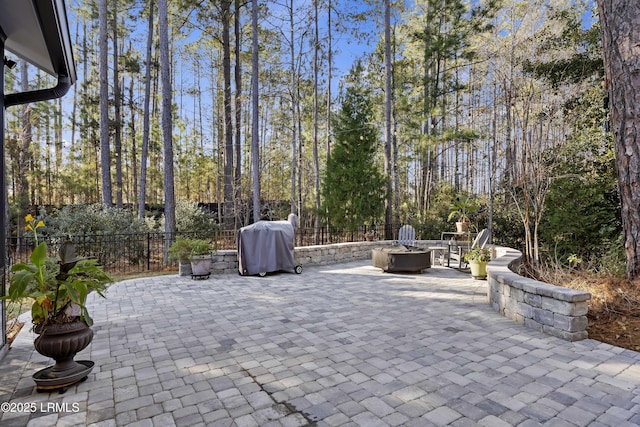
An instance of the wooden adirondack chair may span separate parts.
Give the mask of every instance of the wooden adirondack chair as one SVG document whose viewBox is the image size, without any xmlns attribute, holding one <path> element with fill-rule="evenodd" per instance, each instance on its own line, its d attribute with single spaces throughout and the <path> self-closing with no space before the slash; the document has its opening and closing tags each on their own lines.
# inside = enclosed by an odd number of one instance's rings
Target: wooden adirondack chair
<svg viewBox="0 0 640 427">
<path fill-rule="evenodd" d="M 409 225 L 410 224 L 405 224 L 399 229 L 397 243 L 404 246 L 408 248 L 414 246 L 415 246 L 416 236 L 416 232 L 413 226 Z"/>
</svg>

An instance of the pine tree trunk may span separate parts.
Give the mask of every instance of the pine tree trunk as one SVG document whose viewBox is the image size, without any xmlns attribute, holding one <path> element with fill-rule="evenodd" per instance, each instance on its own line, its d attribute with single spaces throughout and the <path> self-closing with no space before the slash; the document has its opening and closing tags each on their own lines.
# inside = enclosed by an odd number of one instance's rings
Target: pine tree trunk
<svg viewBox="0 0 640 427">
<path fill-rule="evenodd" d="M 119 45 L 117 15 L 117 0 L 113 4 L 113 62 L 114 120 L 114 125 L 115 129 L 114 136 L 115 174 L 115 189 L 116 207 L 122 208 L 123 204 L 122 195 L 123 188 L 122 165 L 122 129 L 121 125 L 122 121 L 121 112 L 121 92 L 119 72 Z"/>
<path fill-rule="evenodd" d="M 297 96 L 298 92 L 296 74 L 295 34 L 294 19 L 294 1 L 290 0 L 288 5 L 289 9 L 290 60 L 290 78 L 291 114 L 291 176 L 291 212 L 296 212 L 296 164 L 297 160 L 296 155 L 298 147 L 298 136 L 297 132 L 298 126 L 296 118 L 298 97 Z M 298 169 L 301 174 L 301 164 L 298 164 Z"/>
<path fill-rule="evenodd" d="M 318 9 L 318 1 L 314 0 L 314 65 L 313 69 L 314 79 L 314 92 L 313 133 L 313 153 L 314 175 L 315 215 L 314 228 L 314 244 L 320 244 L 320 204 L 321 200 L 320 195 L 320 171 L 318 147 L 318 135 L 319 105 L 318 95 L 319 51 L 320 47 L 319 34 Z"/>
<path fill-rule="evenodd" d="M 241 31 L 240 12 L 241 4 L 240 0 L 235 0 L 235 13 L 234 24 L 235 46 L 235 87 L 236 91 L 235 96 L 235 162 L 234 189 L 234 202 L 240 202 L 242 197 L 241 190 L 241 168 L 242 170 L 241 154 L 242 150 L 241 146 L 242 92 L 242 74 L 241 51 Z M 239 226 L 239 213 L 237 210 L 234 215 L 237 229 Z"/>
<path fill-rule="evenodd" d="M 109 134 L 109 116 L 108 101 L 109 97 L 108 88 L 108 69 L 107 4 L 107 0 L 100 0 L 99 5 L 99 45 L 100 54 L 99 58 L 100 96 L 99 102 L 100 118 L 100 159 L 102 190 L 102 201 L 105 206 L 112 207 L 112 198 L 111 175 L 110 168 L 111 164 Z"/>
<path fill-rule="evenodd" d="M 616 154 L 616 162 L 622 209 L 623 239 L 627 262 L 627 277 L 631 279 L 640 278 L 640 173 L 640 89 L 640 26 L 640 3 L 636 0 L 598 0 L 598 4 L 603 44 L 606 79 L 611 111 L 611 118 Z"/>
<path fill-rule="evenodd" d="M 222 35 L 223 57 L 224 93 L 224 123 L 225 125 L 224 134 L 224 209 L 223 215 L 225 226 L 230 227 L 233 223 L 233 135 L 232 112 L 231 70 L 230 26 L 230 16 L 231 0 L 222 0 L 221 5 Z"/>
<path fill-rule="evenodd" d="M 252 133 L 251 149 L 252 155 L 252 170 L 253 192 L 253 210 L 254 222 L 259 218 L 260 188 L 259 157 L 259 100 L 258 93 L 259 87 L 258 83 L 259 73 L 259 52 L 258 23 L 258 0 L 252 0 Z"/>
<path fill-rule="evenodd" d="M 385 42 L 385 130 L 384 167 L 386 183 L 385 214 L 385 239 L 389 240 L 393 239 L 393 234 L 392 225 L 393 219 L 392 214 L 393 198 L 392 175 L 392 155 L 391 150 L 392 144 L 391 101 L 392 97 L 391 72 L 391 39 L 390 16 L 390 0 L 384 0 L 384 6 L 385 22 L 384 26 Z"/>
<path fill-rule="evenodd" d="M 171 69 L 169 50 L 169 38 L 167 0 L 159 0 L 158 4 L 159 20 L 159 27 L 160 45 L 159 43 L 162 92 L 162 119 L 163 141 L 164 163 L 164 194 L 165 232 L 169 236 L 165 241 L 165 255 L 164 259 L 166 260 L 169 247 L 176 230 L 174 183 L 174 163 L 172 133 L 173 128 L 172 123 L 172 102 L 171 98 L 172 92 L 171 77 L 170 73 Z"/>
<path fill-rule="evenodd" d="M 69 153 L 74 153 L 75 147 L 77 120 L 78 91 L 78 84 L 73 84 L 73 96 L 71 116 L 71 124 L 70 122 L 71 130 Z M 79 39 L 79 28 L 80 20 L 76 20 L 75 35 L 74 46 L 80 46 Z M 69 197 L 70 195 L 70 204 L 75 204 L 75 198 L 76 196 L 75 191 L 71 191 Z M 75 167 L 74 155 L 70 156 L 71 168 Z"/>
<path fill-rule="evenodd" d="M 54 101 L 54 149 L 55 153 L 54 176 L 54 182 L 52 185 L 54 192 L 54 198 L 57 203 L 64 203 L 64 196 L 63 189 L 60 187 L 58 178 L 62 169 L 63 161 L 63 137 L 62 133 L 63 125 L 62 99 L 60 97 Z"/>
<path fill-rule="evenodd" d="M 131 144 L 131 174 L 132 172 L 131 181 L 132 187 L 130 203 L 134 204 L 137 202 L 138 192 L 138 177 L 137 172 L 138 168 L 137 151 L 137 140 L 136 117 L 136 111 L 134 97 L 134 79 L 132 74 L 131 76 L 129 86 L 129 98 L 130 120 Z"/>
<path fill-rule="evenodd" d="M 23 225 L 22 222 L 29 209 L 29 196 L 28 165 L 31 159 L 31 150 L 28 149 L 32 143 L 33 137 L 33 131 L 31 121 L 31 114 L 32 108 L 31 104 L 22 104 L 22 143 L 21 148 L 17 154 L 18 161 L 16 167 L 16 172 L 15 176 L 16 184 L 16 197 L 20 211 L 17 218 L 18 224 L 18 230 L 22 230 Z M 28 81 L 28 65 L 26 61 L 21 61 L 20 67 L 21 73 L 21 89 L 24 93 L 29 90 Z"/>
<path fill-rule="evenodd" d="M 143 138 L 141 151 L 140 170 L 140 194 L 138 202 L 138 218 L 144 218 L 146 197 L 146 181 L 148 157 L 149 137 L 150 132 L 149 115 L 151 92 L 151 71 L 152 53 L 154 20 L 153 16 L 154 0 L 149 0 L 149 12 L 148 33 L 146 51 L 145 90 L 144 97 L 143 128 Z"/>
<path fill-rule="evenodd" d="M 328 41 L 327 50 L 327 91 L 326 114 L 326 161 L 328 161 L 331 155 L 332 128 L 331 124 L 332 114 L 331 116 L 332 100 L 332 84 L 331 86 L 332 76 L 333 57 L 332 54 L 332 0 L 328 0 L 327 7 L 327 37 Z M 326 223 L 326 234 L 330 239 L 330 224 Z M 320 216 L 320 210 L 316 215 Z"/>
</svg>

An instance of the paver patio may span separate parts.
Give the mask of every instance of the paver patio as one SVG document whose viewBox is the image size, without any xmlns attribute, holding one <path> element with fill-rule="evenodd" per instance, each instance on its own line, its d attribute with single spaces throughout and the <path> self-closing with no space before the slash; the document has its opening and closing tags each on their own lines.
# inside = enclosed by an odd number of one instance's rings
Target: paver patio
<svg viewBox="0 0 640 427">
<path fill-rule="evenodd" d="M 200 426 L 461 426 L 640 426 L 640 354 L 591 340 L 571 343 L 527 329 L 493 312 L 486 302 L 485 282 L 470 279 L 468 274 L 437 266 L 420 275 L 385 274 L 363 262 L 306 268 L 301 275 L 282 273 L 261 278 L 226 275 L 196 282 L 176 275 L 123 281 L 111 286 L 106 300 L 89 296 L 95 334 L 92 344 L 75 359 L 91 359 L 97 364 L 86 381 L 70 388 L 65 394 L 37 393 L 30 374 L 51 362 L 33 351 L 33 334 L 25 327 L 0 365 L 0 403 L 29 403 L 35 413 L 0 412 L 0 426 Z"/>
</svg>

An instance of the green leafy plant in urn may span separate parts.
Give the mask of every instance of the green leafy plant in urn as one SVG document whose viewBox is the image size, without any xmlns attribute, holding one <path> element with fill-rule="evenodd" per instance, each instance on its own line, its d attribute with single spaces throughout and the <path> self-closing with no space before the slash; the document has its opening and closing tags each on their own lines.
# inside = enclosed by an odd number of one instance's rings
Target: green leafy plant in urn
<svg viewBox="0 0 640 427">
<path fill-rule="evenodd" d="M 74 243 L 67 241 L 61 244 L 57 261 L 47 258 L 47 242 L 38 242 L 38 229 L 45 226 L 43 221 L 37 221 L 32 215 L 27 215 L 25 219 L 27 223 L 26 230 L 33 232 L 36 245 L 30 256 L 30 262 L 15 263 L 11 268 L 11 277 L 8 292 L 2 299 L 14 301 L 32 300 L 31 311 L 34 332 L 38 335 L 34 342 L 35 349 L 41 354 L 54 359 L 56 363 L 33 374 L 33 378 L 40 391 L 57 389 L 64 391 L 68 386 L 85 379 L 95 364 L 90 361 L 74 361 L 75 355 L 91 343 L 94 334 L 90 327 L 93 323 L 85 304 L 88 295 L 92 290 L 104 297 L 102 292 L 111 279 L 93 259 L 76 259 Z"/>
<path fill-rule="evenodd" d="M 459 195 L 453 202 L 453 207 L 448 216 L 448 222 L 456 218 L 456 231 L 459 233 L 463 233 L 468 232 L 469 229 L 470 217 L 468 217 L 479 209 L 477 202 L 467 195 Z"/>
<path fill-rule="evenodd" d="M 192 274 L 190 258 L 194 240 L 185 238 L 180 238 L 171 244 L 168 251 L 169 259 L 176 260 L 179 262 L 179 276 L 189 276 Z"/>
</svg>

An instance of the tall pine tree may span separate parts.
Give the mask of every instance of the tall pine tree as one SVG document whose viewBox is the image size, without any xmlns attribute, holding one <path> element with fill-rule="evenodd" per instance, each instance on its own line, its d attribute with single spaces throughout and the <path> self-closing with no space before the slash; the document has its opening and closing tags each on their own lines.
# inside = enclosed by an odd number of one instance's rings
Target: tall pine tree
<svg viewBox="0 0 640 427">
<path fill-rule="evenodd" d="M 324 205 L 324 210 L 331 225 L 352 230 L 364 224 L 372 225 L 381 220 L 384 212 L 385 188 L 385 180 L 376 162 L 377 148 L 379 142 L 378 133 L 373 123 L 374 115 L 369 90 L 361 85 L 364 78 L 362 64 L 356 63 L 350 73 L 343 96 L 341 109 L 337 115 L 334 126 L 335 142 L 328 160 L 322 187 Z"/>
</svg>

